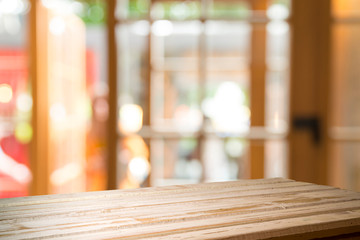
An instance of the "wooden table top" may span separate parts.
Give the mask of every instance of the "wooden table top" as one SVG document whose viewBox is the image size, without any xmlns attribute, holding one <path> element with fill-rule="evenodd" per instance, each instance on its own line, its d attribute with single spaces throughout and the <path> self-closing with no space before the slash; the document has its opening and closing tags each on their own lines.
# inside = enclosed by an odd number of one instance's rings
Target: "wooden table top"
<svg viewBox="0 0 360 240">
<path fill-rule="evenodd" d="M 30 197 L 7 199 L 0 199 L 0 239 L 118 239 L 136 239 L 140 238 L 161 239 L 286 239 L 302 239 L 326 237 L 338 235 L 360 237 L 360 193 L 285 179 L 275 179 L 247 180 L 238 181 L 137 189 L 131 190 L 120 190 Z"/>
</svg>

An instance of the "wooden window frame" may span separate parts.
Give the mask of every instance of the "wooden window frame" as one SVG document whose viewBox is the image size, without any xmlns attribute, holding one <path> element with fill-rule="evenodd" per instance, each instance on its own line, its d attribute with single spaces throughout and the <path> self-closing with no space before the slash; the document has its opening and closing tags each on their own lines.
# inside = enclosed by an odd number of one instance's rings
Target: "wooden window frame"
<svg viewBox="0 0 360 240">
<path fill-rule="evenodd" d="M 331 0 L 295 0 L 292 2 L 293 8 L 291 20 L 292 28 L 291 80 L 290 95 L 290 119 L 291 123 L 289 135 L 289 177 L 295 180 L 304 181 L 320 184 L 328 184 L 328 147 L 329 141 L 328 137 L 329 107 L 330 65 L 331 59 L 330 46 Z M 295 127 L 295 120 L 298 119 L 318 119 L 319 123 L 319 141 L 315 140 L 313 134 L 307 127 L 303 128 Z"/>
</svg>

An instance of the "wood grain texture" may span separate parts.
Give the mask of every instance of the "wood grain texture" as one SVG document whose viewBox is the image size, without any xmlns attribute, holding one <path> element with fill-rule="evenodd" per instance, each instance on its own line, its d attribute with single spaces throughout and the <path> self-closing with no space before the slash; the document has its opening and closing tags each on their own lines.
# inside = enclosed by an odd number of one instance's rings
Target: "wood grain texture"
<svg viewBox="0 0 360 240">
<path fill-rule="evenodd" d="M 360 193 L 324 186 L 284 179 L 260 179 L 258 180 L 242 180 L 238 181 L 137 189 L 133 190 L 121 190 L 40 196 L 6 199 L 0 200 L 0 239 L 137 239 L 141 238 L 154 239 L 299 239 L 334 237 L 341 235 L 355 237 L 360 237 Z"/>
</svg>

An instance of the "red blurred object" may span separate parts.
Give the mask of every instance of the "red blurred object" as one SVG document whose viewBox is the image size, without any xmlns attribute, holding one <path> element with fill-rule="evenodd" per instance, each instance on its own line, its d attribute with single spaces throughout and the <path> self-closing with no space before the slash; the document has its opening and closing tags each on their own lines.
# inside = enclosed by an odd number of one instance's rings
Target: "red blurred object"
<svg viewBox="0 0 360 240">
<path fill-rule="evenodd" d="M 97 65 L 98 67 L 97 59 L 95 54 L 92 50 L 88 49 L 86 51 L 86 81 L 87 89 L 92 95 L 93 88 L 95 85 L 96 79 L 97 81 L 98 70 Z"/>
<path fill-rule="evenodd" d="M 0 139 L 0 146 L 3 152 L 17 162 L 25 165 L 29 167 L 29 161 L 27 155 L 27 146 L 17 141 L 14 135 L 11 135 Z M 23 184 L 18 182 L 10 176 L 4 173 L 0 173 L 0 198 L 7 198 L 27 196 L 28 194 L 28 188 L 27 184 Z"/>
<path fill-rule="evenodd" d="M 16 97 L 21 93 L 26 92 L 27 88 L 28 76 L 27 56 L 25 51 L 21 49 L 0 49 L 0 84 L 6 84 L 11 87 L 13 96 L 9 103 L 0 103 L 0 117 L 8 118 L 15 124 L 13 120 L 16 109 Z M 27 154 L 28 152 L 27 146 L 17 141 L 13 134 L 2 138 L 0 132 L 0 147 L 4 153 L 18 163 L 29 166 L 29 162 Z M 5 173 L 0 173 L 0 198 L 4 198 L 26 196 L 28 195 L 28 185 L 20 183 Z"/>
<path fill-rule="evenodd" d="M 0 84 L 7 84 L 11 86 L 13 92 L 13 96 L 12 100 L 8 103 L 0 103 L 0 116 L 5 117 L 10 117 L 13 115 L 16 105 L 16 96 L 20 93 L 26 90 L 28 78 L 27 57 L 25 51 L 16 49 L 0 49 Z"/>
<path fill-rule="evenodd" d="M 11 135 L 0 139 L 0 146 L 6 155 L 10 156 L 13 159 L 19 163 L 29 166 L 29 162 L 27 154 L 28 154 L 28 146 L 17 141 L 14 135 Z"/>
<path fill-rule="evenodd" d="M 19 197 L 28 196 L 28 191 L 27 186 L 23 186 L 25 185 L 19 183 L 10 177 L 6 175 L 0 173 L 0 198 L 6 198 Z"/>
</svg>

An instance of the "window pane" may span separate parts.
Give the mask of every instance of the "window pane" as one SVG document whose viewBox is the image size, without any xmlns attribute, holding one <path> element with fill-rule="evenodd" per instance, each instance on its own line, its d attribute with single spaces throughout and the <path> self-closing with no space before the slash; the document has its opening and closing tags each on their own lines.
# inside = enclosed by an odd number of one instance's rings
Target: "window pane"
<svg viewBox="0 0 360 240">
<path fill-rule="evenodd" d="M 152 28 L 152 65 L 153 69 L 152 76 L 151 95 L 152 111 L 151 115 L 152 123 L 157 127 L 174 127 L 178 130 L 196 130 L 200 128 L 202 121 L 202 116 L 200 111 L 198 95 L 198 87 L 199 76 L 198 72 L 199 60 L 198 54 L 200 27 L 200 22 L 196 21 L 178 22 L 172 22 L 163 20 L 153 22 Z"/>
<path fill-rule="evenodd" d="M 249 71 L 238 72 L 234 71 L 232 72 L 209 72 L 208 77 L 208 81 L 205 90 L 205 98 L 201 106 L 204 114 L 209 121 L 210 125 L 206 125 L 211 129 L 217 131 L 230 133 L 247 131 L 249 129 L 250 121 L 249 98 Z"/>
<path fill-rule="evenodd" d="M 147 91 L 148 83 L 147 85 L 148 71 L 148 45 L 149 23 L 146 21 L 138 21 L 134 23 L 119 25 L 116 30 L 117 35 L 118 65 L 118 83 L 119 105 L 120 112 L 123 107 L 129 104 L 134 104 L 140 107 L 142 111 L 147 108 Z M 131 122 L 131 121 L 129 113 L 124 113 L 128 120 L 124 119 L 125 120 Z"/>
<path fill-rule="evenodd" d="M 333 56 L 332 71 L 333 84 L 332 89 L 332 115 L 331 124 L 334 126 L 338 126 L 353 127 L 360 126 L 360 112 L 359 105 L 360 97 L 359 93 L 360 89 L 360 82 L 359 80 L 360 72 L 358 63 L 360 62 L 360 49 L 359 45 L 360 37 L 360 27 L 356 24 L 338 24 L 333 26 L 333 41 L 332 52 Z"/>
<path fill-rule="evenodd" d="M 225 181 L 246 178 L 248 173 L 247 171 L 248 167 L 248 142 L 246 141 L 235 138 L 229 138 L 225 140 L 220 138 L 214 137 L 208 137 L 204 142 L 204 148 L 203 152 L 204 158 L 204 181 Z"/>
<path fill-rule="evenodd" d="M 198 183 L 202 177 L 203 168 L 199 156 L 199 147 L 198 140 L 193 138 L 185 138 L 177 140 L 151 140 L 152 167 L 153 171 L 152 172 L 151 181 L 153 186 L 194 183 Z"/>
<path fill-rule="evenodd" d="M 33 131 L 31 123 L 31 118 L 33 102 L 32 100 L 28 66 L 28 56 L 27 49 L 28 37 L 27 39 L 28 26 L 27 21 L 30 5 L 28 1 L 0 1 L 1 6 L 0 11 L 0 198 L 7 197 L 16 197 L 28 195 L 28 187 L 31 182 L 32 176 L 29 165 L 29 142 L 31 141 Z"/>
<path fill-rule="evenodd" d="M 208 21 L 206 24 L 206 44 L 208 61 L 207 62 L 209 70 L 237 70 L 246 68 L 250 65 L 251 37 L 251 24 L 244 22 L 237 22 L 215 21 Z"/>
<path fill-rule="evenodd" d="M 281 177 L 285 178 L 288 177 L 288 163 L 287 159 L 288 147 L 287 142 L 284 140 L 274 140 L 270 141 L 266 141 L 265 146 L 265 162 L 264 160 L 265 166 L 265 178 L 270 178 Z"/>
<path fill-rule="evenodd" d="M 266 77 L 266 126 L 269 130 L 279 132 L 285 132 L 288 128 L 288 112 L 289 104 L 288 106 L 289 98 L 288 92 L 289 82 L 289 75 L 288 71 L 281 72 L 273 71 L 268 71 Z"/>
<path fill-rule="evenodd" d="M 186 130 L 194 131 L 200 129 L 202 122 L 202 114 L 198 102 L 198 87 L 197 80 L 198 76 L 196 72 L 154 72 L 152 80 L 153 87 L 152 98 L 153 109 L 152 110 L 152 117 L 153 125 L 157 127 L 175 127 L 177 131 Z"/>
<path fill-rule="evenodd" d="M 207 71 L 206 75 L 205 98 L 202 104 L 202 109 L 205 115 L 210 121 L 212 129 L 216 131 L 235 132 L 248 130 L 250 117 L 249 104 L 250 65 L 250 57 L 251 25 L 245 22 L 210 21 L 206 23 L 206 50 L 207 60 L 206 65 Z"/>
<path fill-rule="evenodd" d="M 151 27 L 152 33 L 152 62 L 154 69 L 159 70 L 181 71 L 198 70 L 198 56 L 199 38 L 201 27 L 201 23 L 198 21 L 176 22 L 172 22 L 165 20 L 154 21 Z"/>
<path fill-rule="evenodd" d="M 288 110 L 289 94 L 288 96 L 289 88 L 289 72 L 290 58 L 289 60 L 290 52 L 290 35 L 289 24 L 284 21 L 274 20 L 267 23 L 266 63 L 267 67 L 266 80 L 266 126 L 270 129 L 276 131 L 286 131 L 288 123 Z"/>
<path fill-rule="evenodd" d="M 356 191 L 360 191 L 359 158 L 359 143 L 350 141 L 353 139 L 358 139 L 358 132 L 360 124 L 360 113 L 358 105 L 360 84 L 359 80 L 360 72 L 358 68 L 360 49 L 358 45 L 360 38 L 359 24 L 355 23 L 353 24 L 339 23 L 332 26 L 332 70 L 331 101 L 332 105 L 330 122 L 331 126 L 330 136 L 340 141 L 336 142 L 332 142 L 330 149 L 330 167 L 329 180 L 331 185 Z M 359 5 L 353 1 L 338 1 L 334 6 L 338 8 L 339 17 L 351 17 L 358 16 Z M 350 11 L 340 12 L 345 9 Z M 343 142 L 340 140 L 351 140 Z"/>
</svg>

